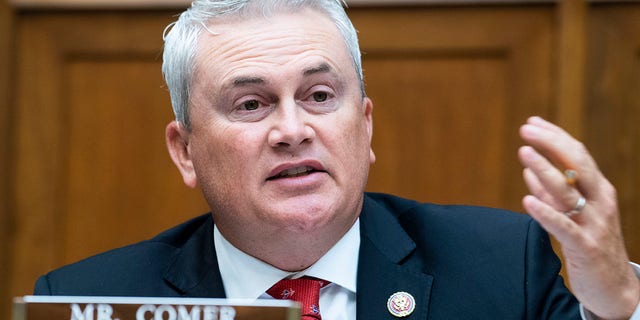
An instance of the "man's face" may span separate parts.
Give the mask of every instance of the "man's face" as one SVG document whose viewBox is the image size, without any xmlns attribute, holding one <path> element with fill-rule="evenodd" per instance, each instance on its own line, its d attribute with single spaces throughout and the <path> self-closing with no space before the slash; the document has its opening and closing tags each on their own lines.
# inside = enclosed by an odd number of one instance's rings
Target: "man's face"
<svg viewBox="0 0 640 320">
<path fill-rule="evenodd" d="M 172 125 L 179 132 L 185 154 L 179 159 L 171 152 L 188 186 L 199 185 L 214 213 L 216 223 L 226 238 L 236 243 L 248 235 L 275 236 L 279 231 L 313 235 L 330 230 L 344 233 L 356 219 L 362 204 L 362 196 L 370 165 L 375 159 L 370 146 L 372 131 L 372 104 L 368 98 L 363 98 L 352 61 L 337 29 L 329 19 L 314 11 L 308 10 L 292 14 L 280 14 L 270 18 L 235 19 L 209 25 L 216 35 L 205 32 L 200 38 L 196 62 L 196 71 L 192 80 L 190 109 L 191 131 L 170 123 L 166 139 L 171 140 L 169 131 Z M 180 142 L 172 148 L 180 148 Z"/>
</svg>

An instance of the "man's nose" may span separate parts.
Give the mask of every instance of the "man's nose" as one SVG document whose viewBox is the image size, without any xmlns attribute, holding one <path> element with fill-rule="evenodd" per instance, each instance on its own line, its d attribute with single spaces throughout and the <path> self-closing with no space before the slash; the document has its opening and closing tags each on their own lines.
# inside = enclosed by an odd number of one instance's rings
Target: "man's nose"
<svg viewBox="0 0 640 320">
<path fill-rule="evenodd" d="M 315 132 L 308 121 L 310 115 L 306 113 L 304 109 L 298 105 L 294 100 L 281 103 L 276 109 L 273 125 L 269 133 L 268 140 L 269 146 L 280 148 L 294 148 L 306 142 L 312 141 L 315 136 Z"/>
</svg>

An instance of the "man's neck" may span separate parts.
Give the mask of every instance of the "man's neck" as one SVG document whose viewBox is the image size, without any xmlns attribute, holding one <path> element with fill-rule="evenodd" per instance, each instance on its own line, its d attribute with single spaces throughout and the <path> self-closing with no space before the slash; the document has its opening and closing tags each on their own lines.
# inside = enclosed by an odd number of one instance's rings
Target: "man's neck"
<svg viewBox="0 0 640 320">
<path fill-rule="evenodd" d="M 289 272 L 297 272 L 306 269 L 315 263 L 331 249 L 351 228 L 355 222 L 355 220 L 348 223 L 342 223 L 339 228 L 334 225 L 328 225 L 321 229 L 316 229 L 311 232 L 295 232 L 279 230 L 265 235 L 261 235 L 249 241 L 247 238 L 241 239 L 236 239 L 229 237 L 223 228 L 219 228 L 222 235 L 235 247 L 241 251 L 278 269 Z"/>
<path fill-rule="evenodd" d="M 226 292 L 229 298 L 255 299 L 266 291 L 274 283 L 286 277 L 297 277 L 305 275 L 327 280 L 355 293 L 356 289 L 355 279 L 357 271 L 360 236 L 359 222 L 357 220 L 349 231 L 323 256 L 309 268 L 302 271 L 293 273 L 278 269 L 241 251 L 224 238 L 216 226 L 214 230 L 214 242 L 216 255 Z"/>
</svg>

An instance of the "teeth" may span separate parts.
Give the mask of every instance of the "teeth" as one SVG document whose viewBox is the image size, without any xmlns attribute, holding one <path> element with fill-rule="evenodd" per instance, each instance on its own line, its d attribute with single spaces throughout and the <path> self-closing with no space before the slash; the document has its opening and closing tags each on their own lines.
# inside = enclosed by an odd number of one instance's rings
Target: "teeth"
<svg viewBox="0 0 640 320">
<path fill-rule="evenodd" d="M 307 173 L 313 170 L 311 167 L 305 166 L 306 167 L 301 167 L 289 169 L 284 171 L 280 173 L 277 177 L 296 177 Z"/>
</svg>

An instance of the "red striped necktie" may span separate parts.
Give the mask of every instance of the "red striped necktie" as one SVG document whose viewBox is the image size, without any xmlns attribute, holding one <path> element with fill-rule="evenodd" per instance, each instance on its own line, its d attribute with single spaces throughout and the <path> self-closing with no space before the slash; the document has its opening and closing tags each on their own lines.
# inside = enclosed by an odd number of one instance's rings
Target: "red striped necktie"
<svg viewBox="0 0 640 320">
<path fill-rule="evenodd" d="M 315 278 L 305 276 L 297 279 L 283 279 L 267 290 L 267 294 L 277 299 L 292 300 L 301 303 L 301 320 L 320 320 L 321 318 L 319 306 L 320 289 L 331 282 Z"/>
</svg>

